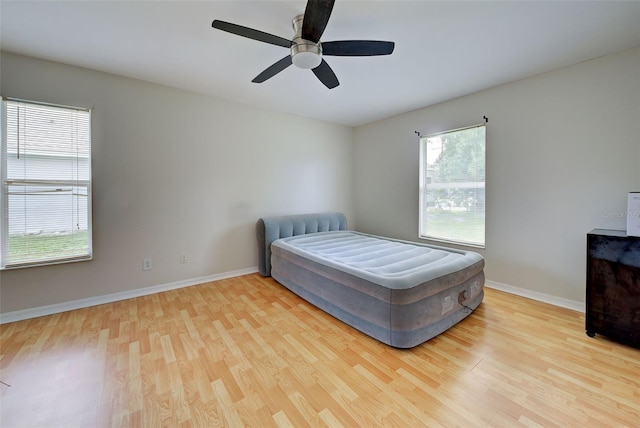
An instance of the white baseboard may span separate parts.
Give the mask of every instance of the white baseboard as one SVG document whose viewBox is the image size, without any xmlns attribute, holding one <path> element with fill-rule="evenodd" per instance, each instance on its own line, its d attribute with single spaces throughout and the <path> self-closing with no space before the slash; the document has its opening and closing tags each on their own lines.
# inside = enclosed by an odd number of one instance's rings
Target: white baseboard
<svg viewBox="0 0 640 428">
<path fill-rule="evenodd" d="M 0 315 L 0 324 L 2 324 L 34 318 L 98 305 L 108 303 L 134 298 L 165 291 L 173 290 L 200 284 L 258 272 L 257 266 L 251 268 L 243 269 L 170 283 L 146 287 L 138 289 L 94 297 L 82 299 L 56 304 L 9 312 Z"/>
<path fill-rule="evenodd" d="M 195 285 L 258 272 L 257 267 L 252 267 L 213 275 L 147 287 L 139 289 L 61 303 L 0 314 L 0 324 L 13 322 L 99 305 L 143 296 L 160 292 L 178 289 Z M 501 291 L 584 313 L 585 309 L 585 303 L 562 298 L 489 280 L 486 280 L 485 286 Z"/>
<path fill-rule="evenodd" d="M 490 288 L 538 301 L 565 308 L 580 312 L 585 313 L 586 307 L 586 303 L 567 299 L 522 288 L 489 280 L 485 280 L 485 285 Z"/>
</svg>

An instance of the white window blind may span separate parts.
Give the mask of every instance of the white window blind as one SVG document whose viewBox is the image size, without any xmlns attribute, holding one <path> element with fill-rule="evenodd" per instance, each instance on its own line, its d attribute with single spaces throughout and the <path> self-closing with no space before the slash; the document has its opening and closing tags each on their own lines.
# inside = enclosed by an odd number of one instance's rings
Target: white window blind
<svg viewBox="0 0 640 428">
<path fill-rule="evenodd" d="M 480 247 L 485 247 L 485 183 L 486 167 L 485 163 L 486 141 L 486 125 L 478 125 L 470 127 L 422 137 L 420 141 L 420 201 L 419 226 L 421 238 L 436 240 Z"/>
<path fill-rule="evenodd" d="M 1 249 L 0 268 L 10 268 L 90 259 L 92 255 L 91 224 L 91 116 L 90 110 L 68 107 L 56 106 L 4 98 L 2 102 L 2 149 L 0 153 L 2 168 L 1 212 Z"/>
</svg>

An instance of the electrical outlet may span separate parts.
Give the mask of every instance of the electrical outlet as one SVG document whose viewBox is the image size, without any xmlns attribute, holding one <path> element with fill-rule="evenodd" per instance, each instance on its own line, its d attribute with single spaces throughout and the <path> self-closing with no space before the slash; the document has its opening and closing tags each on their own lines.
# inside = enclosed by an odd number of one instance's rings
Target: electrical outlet
<svg viewBox="0 0 640 428">
<path fill-rule="evenodd" d="M 180 262 L 181 264 L 185 264 L 189 262 L 188 254 L 184 253 L 181 253 L 180 256 Z"/>
<path fill-rule="evenodd" d="M 150 258 L 144 258 L 142 262 L 142 270 L 144 271 L 148 271 L 152 269 L 152 259 Z"/>
</svg>

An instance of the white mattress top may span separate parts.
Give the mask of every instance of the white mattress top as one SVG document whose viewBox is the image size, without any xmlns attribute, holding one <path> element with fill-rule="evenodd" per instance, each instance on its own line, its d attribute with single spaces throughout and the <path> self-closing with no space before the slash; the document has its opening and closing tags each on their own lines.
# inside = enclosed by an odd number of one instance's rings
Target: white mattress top
<svg viewBox="0 0 640 428">
<path fill-rule="evenodd" d="M 483 260 L 482 256 L 478 253 L 385 238 L 353 231 L 330 231 L 294 236 L 274 241 L 272 245 L 319 263 L 362 278 L 391 289 L 405 289 L 467 268 Z"/>
</svg>

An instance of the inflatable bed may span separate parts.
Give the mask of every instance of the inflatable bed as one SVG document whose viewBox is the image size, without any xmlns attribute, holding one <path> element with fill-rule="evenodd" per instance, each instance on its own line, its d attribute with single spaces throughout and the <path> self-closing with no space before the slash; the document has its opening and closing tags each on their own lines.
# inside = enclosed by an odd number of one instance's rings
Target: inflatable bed
<svg viewBox="0 0 640 428">
<path fill-rule="evenodd" d="M 482 301 L 484 294 L 484 259 L 477 253 L 393 239 L 347 230 L 345 216 L 341 213 L 312 214 L 261 218 L 256 225 L 259 248 L 259 270 L 262 275 L 269 276 L 305 300 L 360 331 L 392 347 L 409 348 L 416 346 L 447 330 L 470 314 Z"/>
</svg>

